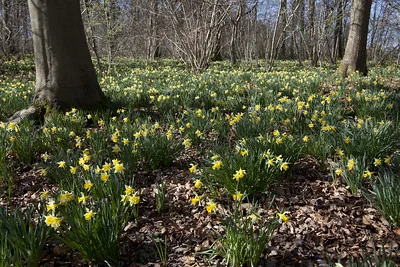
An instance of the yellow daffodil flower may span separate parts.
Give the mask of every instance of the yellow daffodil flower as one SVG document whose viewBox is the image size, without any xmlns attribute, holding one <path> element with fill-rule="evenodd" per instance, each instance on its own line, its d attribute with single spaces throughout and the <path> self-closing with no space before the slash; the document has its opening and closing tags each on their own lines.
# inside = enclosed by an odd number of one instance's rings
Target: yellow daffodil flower
<svg viewBox="0 0 400 267">
<path fill-rule="evenodd" d="M 42 200 L 48 199 L 47 198 L 49 194 L 49 191 L 48 190 L 44 190 L 46 191 L 43 191 L 40 197 Z"/>
<path fill-rule="evenodd" d="M 41 158 L 43 158 L 44 162 L 47 162 L 50 158 L 50 154 L 49 156 L 47 152 L 43 154 L 42 153 Z"/>
<path fill-rule="evenodd" d="M 105 172 L 103 172 L 102 174 L 101 172 L 100 178 L 103 182 L 107 182 L 109 179 L 109 174 Z"/>
<path fill-rule="evenodd" d="M 196 134 L 197 137 L 201 137 L 203 134 L 200 130 L 196 130 L 195 134 Z"/>
<path fill-rule="evenodd" d="M 194 186 L 197 190 L 198 189 L 201 187 L 202 183 L 200 179 L 197 179 L 195 182 Z"/>
<path fill-rule="evenodd" d="M 102 166 L 102 170 L 105 172 L 108 172 L 111 168 L 112 167 L 111 163 L 106 163 Z"/>
<path fill-rule="evenodd" d="M 193 205 L 200 204 L 201 199 L 202 197 L 197 195 L 193 198 L 191 198 L 191 204 Z"/>
<path fill-rule="evenodd" d="M 212 168 L 213 170 L 217 170 L 221 168 L 223 164 L 222 165 L 222 161 L 218 160 L 216 161 L 214 161 L 213 164 Z"/>
<path fill-rule="evenodd" d="M 391 156 L 387 156 L 387 158 L 386 156 L 384 160 L 385 164 L 390 165 L 391 163 Z"/>
<path fill-rule="evenodd" d="M 190 172 L 192 173 L 196 171 L 198 166 L 194 164 L 190 164 L 191 166 L 189 169 Z"/>
<path fill-rule="evenodd" d="M 83 194 L 82 192 L 80 197 L 78 197 L 78 203 L 82 203 L 81 202 L 84 204 L 86 204 L 86 200 L 87 200 L 89 196 L 85 196 L 84 193 Z"/>
<path fill-rule="evenodd" d="M 185 139 L 184 140 L 182 144 L 187 148 L 190 148 L 192 144 L 191 145 L 191 140 L 189 138 L 187 138 Z"/>
<path fill-rule="evenodd" d="M 50 200 L 46 206 L 46 210 L 47 212 L 52 211 L 54 213 L 55 210 L 58 205 L 53 201 L 55 200 Z"/>
<path fill-rule="evenodd" d="M 84 185 L 84 189 L 89 190 L 90 190 L 93 185 L 93 184 L 90 180 L 86 180 Z"/>
<path fill-rule="evenodd" d="M 119 153 L 120 151 L 120 147 L 118 145 L 114 145 L 113 148 L 112 152 L 113 151 L 115 153 Z"/>
<path fill-rule="evenodd" d="M 340 169 L 336 169 L 338 170 L 335 170 L 335 174 L 338 176 L 340 176 L 343 172 L 344 171 Z"/>
<path fill-rule="evenodd" d="M 363 176 L 364 178 L 368 178 L 372 177 L 373 173 L 374 172 L 370 172 L 369 170 L 365 170 L 367 171 L 364 171 Z"/>
<path fill-rule="evenodd" d="M 132 194 L 134 190 L 131 186 L 125 185 L 125 194 L 128 195 Z"/>
<path fill-rule="evenodd" d="M 246 171 L 241 169 L 241 168 L 233 175 L 233 179 L 237 179 L 235 180 L 238 181 L 243 178 L 244 178 L 245 174 L 246 176 Z"/>
<path fill-rule="evenodd" d="M 253 221 L 251 222 L 256 222 L 259 218 L 256 214 L 252 213 L 253 214 L 250 214 L 247 218 L 251 219 Z"/>
<path fill-rule="evenodd" d="M 242 199 L 243 195 L 242 193 L 238 192 L 235 193 L 237 194 L 233 194 L 232 197 L 234 201 L 238 200 L 238 201 Z"/>
<path fill-rule="evenodd" d="M 207 212 L 210 213 L 216 211 L 217 207 L 216 203 L 215 203 L 211 201 L 206 207 Z"/>
<path fill-rule="evenodd" d="M 287 221 L 288 223 L 289 219 L 285 214 L 281 213 L 277 213 L 277 214 L 280 219 L 281 220 L 286 223 Z"/>
<path fill-rule="evenodd" d="M 122 173 L 125 169 L 122 163 L 117 163 L 114 167 L 115 170 L 113 171 L 116 173 Z"/>
<path fill-rule="evenodd" d="M 211 158 L 212 161 L 215 161 L 219 159 L 219 155 L 213 155 Z"/>
<path fill-rule="evenodd" d="M 248 150 L 246 149 L 244 149 L 240 151 L 241 155 L 244 157 L 248 155 Z"/>
<path fill-rule="evenodd" d="M 40 169 L 40 172 L 39 173 L 43 176 L 47 176 L 48 172 L 48 170 L 46 169 Z"/>
<path fill-rule="evenodd" d="M 352 170 L 353 169 L 355 164 L 355 160 L 354 159 L 350 159 L 348 162 L 347 167 L 348 170 Z"/>
<path fill-rule="evenodd" d="M 140 201 L 140 197 L 134 194 L 135 195 L 129 196 L 129 200 L 130 206 L 135 205 L 137 205 Z"/>
<path fill-rule="evenodd" d="M 281 171 L 285 171 L 288 170 L 289 166 L 289 163 L 285 162 L 283 162 L 282 164 L 281 162 L 280 169 Z"/>
<path fill-rule="evenodd" d="M 45 216 L 45 222 L 47 226 L 51 226 L 52 228 L 56 230 L 60 225 L 63 219 L 59 217 L 56 217 L 52 215 L 48 215 L 50 216 Z"/>
<path fill-rule="evenodd" d="M 69 192 L 64 192 L 66 193 L 62 193 L 60 196 L 60 204 L 62 204 L 62 205 L 74 199 L 74 195 L 73 194 Z"/>
<path fill-rule="evenodd" d="M 59 168 L 65 168 L 66 162 L 64 161 L 61 161 L 57 162 Z"/>
<path fill-rule="evenodd" d="M 88 210 L 84 215 L 84 219 L 88 221 L 92 219 L 92 218 L 95 214 L 92 210 Z"/>
<path fill-rule="evenodd" d="M 336 153 L 339 157 L 343 157 L 344 155 L 344 151 L 340 149 L 339 148 L 336 152 Z"/>
</svg>

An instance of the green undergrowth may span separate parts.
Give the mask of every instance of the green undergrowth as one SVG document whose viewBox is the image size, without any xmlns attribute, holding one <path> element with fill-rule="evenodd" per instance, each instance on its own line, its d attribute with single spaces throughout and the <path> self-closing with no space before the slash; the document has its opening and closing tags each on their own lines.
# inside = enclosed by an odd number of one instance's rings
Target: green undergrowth
<svg viewBox="0 0 400 267">
<path fill-rule="evenodd" d="M 211 251 L 229 265 L 238 266 L 245 264 L 255 266 L 277 227 L 276 207 L 270 206 L 271 215 L 263 218 L 266 224 L 254 223 L 254 215 L 263 203 L 258 202 L 274 193 L 274 187 L 296 175 L 294 166 L 306 158 L 315 159 L 317 169 L 323 172 L 330 171 L 332 181 L 344 183 L 352 194 L 363 193 L 393 226 L 399 225 L 400 210 L 398 206 L 398 183 L 398 152 L 400 148 L 399 117 L 399 89 L 391 87 L 391 79 L 400 77 L 399 69 L 392 66 L 371 68 L 369 77 L 362 77 L 356 74 L 344 79 L 336 75 L 332 67 L 300 68 L 293 62 L 280 62 L 272 72 L 266 72 L 263 68 L 249 64 L 233 67 L 226 62 L 217 62 L 201 74 L 191 73 L 179 62 L 168 60 L 148 62 L 121 58 L 110 74 L 103 73 L 99 75 L 100 86 L 113 103 L 107 109 L 90 111 L 72 109 L 65 112 L 49 111 L 43 124 L 24 122 L 18 124 L 5 122 L 14 112 L 28 106 L 32 99 L 34 87 L 33 62 L 28 60 L 3 64 L 4 69 L 0 74 L 0 162 L 0 184 L 11 196 L 17 166 L 26 166 L 58 188 L 42 192 L 42 208 L 31 212 L 33 218 L 27 229 L 45 231 L 42 226 L 67 246 L 80 253 L 88 263 L 104 265 L 118 265 L 121 259 L 121 238 L 126 224 L 141 221 L 141 191 L 135 180 L 137 176 L 171 168 L 183 169 L 193 185 L 187 200 L 189 204 L 204 208 L 207 213 L 218 213 L 225 236 L 218 236 Z M 12 236 L 8 234 L 1 237 L 0 256 L 12 252 L 14 264 L 27 263 L 25 252 L 18 252 L 13 244 Z M 156 185 L 157 190 L 154 209 L 163 214 L 166 201 L 165 186 Z M 228 211 L 230 203 L 240 203 L 244 198 L 252 200 L 252 210 L 250 214 L 239 209 Z M 13 227 L 11 217 L 22 216 L 6 209 L 2 211 L 0 227 Z M 163 264 L 167 263 L 164 247 L 157 243 Z M 289 218 L 279 213 L 281 224 Z M 261 233 L 259 240 L 250 237 Z"/>
</svg>

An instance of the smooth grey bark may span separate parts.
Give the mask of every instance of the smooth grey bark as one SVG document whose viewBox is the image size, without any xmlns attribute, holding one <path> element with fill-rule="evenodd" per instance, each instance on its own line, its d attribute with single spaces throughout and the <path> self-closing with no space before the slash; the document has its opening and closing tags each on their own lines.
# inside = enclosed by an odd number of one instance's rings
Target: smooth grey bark
<svg viewBox="0 0 400 267">
<path fill-rule="evenodd" d="M 347 43 L 343 60 L 339 68 L 339 72 L 343 77 L 347 76 L 351 73 L 357 71 L 364 75 L 367 75 L 367 66 L 366 61 L 367 53 L 366 49 L 367 43 L 368 27 L 372 0 L 353 0 L 352 2 L 350 18 L 350 26 L 349 35 Z"/>
<path fill-rule="evenodd" d="M 80 11 L 80 5 L 79 0 L 28 0 L 31 22 L 34 48 L 36 71 L 36 84 L 34 102 L 40 102 L 43 100 L 53 107 L 63 109 L 68 109 L 72 107 L 81 108 L 92 108 L 97 107 L 105 103 L 105 96 L 99 86 L 86 41 L 82 19 Z"/>
</svg>

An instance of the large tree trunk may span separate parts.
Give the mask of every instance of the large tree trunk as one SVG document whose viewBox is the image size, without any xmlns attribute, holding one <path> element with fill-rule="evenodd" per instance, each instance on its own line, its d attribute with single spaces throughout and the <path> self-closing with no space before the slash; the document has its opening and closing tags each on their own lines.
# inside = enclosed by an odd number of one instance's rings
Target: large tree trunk
<svg viewBox="0 0 400 267">
<path fill-rule="evenodd" d="M 36 71 L 36 84 L 34 102 L 44 100 L 54 107 L 62 109 L 68 109 L 72 107 L 81 108 L 92 108 L 100 105 L 105 102 L 105 97 L 98 84 L 96 74 L 90 56 L 85 37 L 83 24 L 80 11 L 80 5 L 79 0 L 28 0 L 31 22 L 35 57 Z"/>
<path fill-rule="evenodd" d="M 339 70 L 342 76 L 347 76 L 353 72 L 358 71 L 364 75 L 367 75 L 366 52 L 369 19 L 372 2 L 372 0 L 353 0 L 352 2 L 350 18 L 350 26 L 349 35 L 345 51 L 345 54 Z"/>
<path fill-rule="evenodd" d="M 80 5 L 79 0 L 28 0 L 31 22 L 34 49 L 36 70 L 36 83 L 34 100 L 31 106 L 27 109 L 16 112 L 10 119 L 10 121 L 18 122 L 24 119 L 31 119 L 40 120 L 43 115 L 44 108 L 48 105 L 58 109 L 65 110 L 73 107 L 86 109 L 99 107 L 106 103 L 106 98 L 97 81 L 96 74 L 90 56 L 84 32 L 83 24 L 80 12 Z"/>
</svg>

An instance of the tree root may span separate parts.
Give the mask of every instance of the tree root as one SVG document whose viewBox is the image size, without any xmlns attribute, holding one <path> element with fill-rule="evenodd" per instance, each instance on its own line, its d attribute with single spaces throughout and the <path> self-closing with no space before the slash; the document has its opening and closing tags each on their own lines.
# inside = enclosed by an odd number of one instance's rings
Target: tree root
<svg viewBox="0 0 400 267">
<path fill-rule="evenodd" d="M 44 119 L 45 110 L 41 107 L 34 106 L 30 106 L 26 109 L 25 109 L 18 111 L 11 116 L 8 120 L 10 122 L 16 123 L 20 123 L 21 121 L 26 120 L 43 121 Z"/>
</svg>

